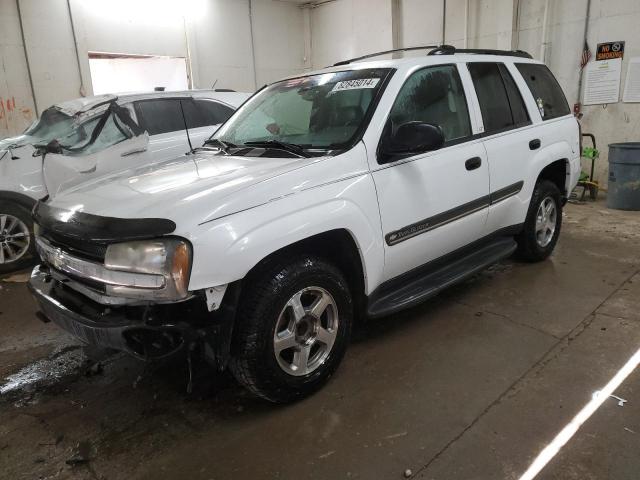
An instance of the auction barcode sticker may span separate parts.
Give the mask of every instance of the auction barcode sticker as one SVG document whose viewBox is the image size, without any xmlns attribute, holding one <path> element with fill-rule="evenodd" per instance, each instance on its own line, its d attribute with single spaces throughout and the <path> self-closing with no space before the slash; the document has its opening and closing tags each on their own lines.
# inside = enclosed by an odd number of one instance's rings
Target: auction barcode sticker
<svg viewBox="0 0 640 480">
<path fill-rule="evenodd" d="M 357 79 L 337 82 L 333 88 L 332 92 L 347 90 L 358 89 L 370 89 L 375 88 L 378 83 L 380 79 L 378 78 L 367 78 L 363 79 Z"/>
</svg>

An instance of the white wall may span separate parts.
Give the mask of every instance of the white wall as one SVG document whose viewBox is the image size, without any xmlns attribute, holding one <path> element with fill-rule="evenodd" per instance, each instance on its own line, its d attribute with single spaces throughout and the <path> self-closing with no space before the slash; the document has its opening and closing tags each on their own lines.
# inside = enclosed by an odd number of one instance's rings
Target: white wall
<svg viewBox="0 0 640 480">
<path fill-rule="evenodd" d="M 26 61 L 24 56 L 15 2 L 5 1 L 0 1 L 0 57 L 2 69 L 0 71 L 0 139 L 7 134 L 20 131 L 35 119 L 35 110 L 33 100 L 31 96 L 26 66 Z"/>
<path fill-rule="evenodd" d="M 392 0 L 340 0 L 335 2 L 323 4 L 311 10 L 311 63 L 314 69 L 321 68 L 342 60 L 357 56 L 393 48 L 392 21 Z"/>
<path fill-rule="evenodd" d="M 440 0 L 400 0 L 398 3 L 399 29 L 398 36 L 399 46 L 415 46 L 437 44 L 442 43 L 442 26 L 443 2 Z"/>
<path fill-rule="evenodd" d="M 257 0 L 252 3 L 253 26 L 256 61 L 257 83 L 258 87 L 286 76 L 301 72 L 309 67 L 308 52 L 305 51 L 305 11 L 289 3 L 267 0 Z"/>
<path fill-rule="evenodd" d="M 67 0 L 20 0 L 25 39 L 33 78 L 36 101 L 40 111 L 57 102 L 93 93 L 87 52 L 97 52 L 186 57 L 190 55 L 193 88 L 209 88 L 216 82 L 216 88 L 231 88 L 242 91 L 252 91 L 273 79 L 301 72 L 309 67 L 305 45 L 305 18 L 309 14 L 295 4 L 273 0 L 252 0 L 253 30 L 249 19 L 250 0 L 70 0 L 80 59 L 80 69 L 76 57 Z M 0 98 L 3 106 L 11 106 L 12 111 L 0 115 L 0 138 L 20 132 L 35 118 L 34 100 L 30 90 L 15 0 L 0 0 L 0 65 Z M 251 34 L 252 29 L 254 40 L 252 49 Z"/>
<path fill-rule="evenodd" d="M 571 106 L 579 100 L 578 86 L 580 57 L 583 45 L 584 23 L 586 16 L 587 0 L 571 0 L 555 1 L 551 0 L 550 4 L 549 21 L 546 39 L 548 44 L 546 62 L 559 80 Z M 588 43 L 594 57 L 597 43 L 621 40 L 626 41 L 622 72 L 620 90 L 622 96 L 629 59 L 640 54 L 640 3 L 636 0 L 592 0 L 588 33 Z M 601 154 L 596 170 L 598 179 L 606 186 L 608 173 L 608 143 L 640 140 L 640 103 L 619 103 L 606 105 L 582 106 L 583 117 L 582 121 L 583 131 L 593 133 L 596 137 Z M 542 13 L 544 9 L 544 0 L 529 0 L 522 4 L 518 42 L 518 47 L 531 52 L 538 59 L 542 39 Z"/>
</svg>

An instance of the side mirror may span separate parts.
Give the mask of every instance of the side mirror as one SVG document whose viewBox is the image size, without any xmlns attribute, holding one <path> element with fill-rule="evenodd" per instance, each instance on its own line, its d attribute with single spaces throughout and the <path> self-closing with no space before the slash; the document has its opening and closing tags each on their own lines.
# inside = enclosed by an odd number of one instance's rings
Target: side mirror
<svg viewBox="0 0 640 480">
<path fill-rule="evenodd" d="M 395 133 L 391 135 L 385 140 L 381 146 L 381 151 L 383 158 L 386 162 L 393 161 L 394 157 L 421 153 L 436 150 L 442 147 L 445 140 L 443 132 L 440 126 L 418 121 L 413 121 L 402 124 L 398 127 Z"/>
<path fill-rule="evenodd" d="M 57 139 L 53 139 L 46 145 L 45 149 L 47 153 L 57 154 L 61 154 L 62 152 L 62 148 L 58 140 Z"/>
<path fill-rule="evenodd" d="M 142 134 L 137 136 L 130 139 L 123 143 L 124 151 L 121 151 L 121 156 L 124 157 L 135 154 L 144 152 L 148 149 L 149 141 L 149 137 L 147 131 Z"/>
</svg>

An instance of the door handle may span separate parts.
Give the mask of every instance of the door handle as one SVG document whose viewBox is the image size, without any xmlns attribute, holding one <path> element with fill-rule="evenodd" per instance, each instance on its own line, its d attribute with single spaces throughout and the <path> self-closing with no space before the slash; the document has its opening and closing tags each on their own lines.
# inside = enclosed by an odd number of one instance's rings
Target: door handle
<svg viewBox="0 0 640 480">
<path fill-rule="evenodd" d="M 475 157 L 468 159 L 465 163 L 465 167 L 468 171 L 476 169 L 480 167 L 482 162 L 481 158 L 479 157 Z"/>
<path fill-rule="evenodd" d="M 540 139 L 534 139 L 529 142 L 529 149 L 531 150 L 535 150 L 541 147 L 541 143 Z"/>
</svg>

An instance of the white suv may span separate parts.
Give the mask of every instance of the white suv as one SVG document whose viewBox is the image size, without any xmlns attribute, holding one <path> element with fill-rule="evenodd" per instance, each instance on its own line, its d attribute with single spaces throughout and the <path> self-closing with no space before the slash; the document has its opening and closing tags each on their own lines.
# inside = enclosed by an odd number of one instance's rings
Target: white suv
<svg viewBox="0 0 640 480">
<path fill-rule="evenodd" d="M 248 101 L 194 154 L 83 184 L 37 206 L 33 214 L 39 226 L 37 242 L 44 263 L 34 270 L 30 283 L 44 316 L 86 342 L 122 350 L 148 360 L 182 351 L 199 353 L 222 370 L 229 364 L 237 379 L 254 393 L 274 402 L 290 402 L 319 388 L 338 367 L 347 346 L 353 321 L 359 317 L 381 317 L 422 302 L 446 287 L 514 253 L 526 261 L 541 261 L 552 253 L 560 231 L 563 206 L 579 175 L 579 131 L 560 87 L 546 66 L 523 52 L 483 51 L 440 47 L 421 57 L 376 61 L 347 61 L 323 70 L 267 85 Z"/>
<path fill-rule="evenodd" d="M 35 249 L 31 233 L 33 229 L 29 213 L 37 201 L 47 196 L 52 196 L 61 190 L 101 175 L 121 169 L 169 159 L 183 154 L 190 149 L 184 126 L 189 128 L 191 144 L 199 146 L 251 95 L 227 90 L 193 90 L 181 92 L 163 92 L 85 97 L 57 104 L 49 108 L 20 136 L 0 140 L 0 273 L 23 268 L 31 262 Z M 53 139 L 54 144 L 46 148 Z"/>
</svg>

